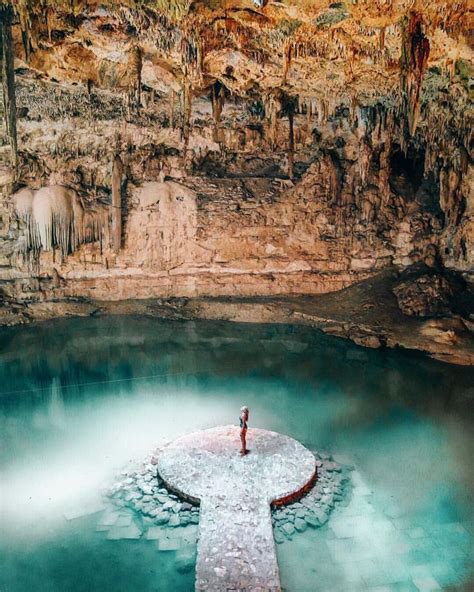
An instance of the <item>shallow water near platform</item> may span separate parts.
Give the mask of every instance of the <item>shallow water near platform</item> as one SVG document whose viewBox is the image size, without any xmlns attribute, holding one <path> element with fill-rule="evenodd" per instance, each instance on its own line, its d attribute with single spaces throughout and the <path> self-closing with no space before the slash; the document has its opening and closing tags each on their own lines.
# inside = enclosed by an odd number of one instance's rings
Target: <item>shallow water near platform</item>
<svg viewBox="0 0 474 592">
<path fill-rule="evenodd" d="M 222 424 L 237 423 L 241 405 L 250 406 L 250 427 L 256 426 L 288 434 L 312 449 L 329 451 L 337 461 L 353 465 L 351 492 L 321 529 L 301 532 L 277 547 L 282 585 L 287 592 L 374 590 L 467 590 L 471 579 L 470 553 L 474 539 L 472 445 L 474 370 L 435 362 L 417 353 L 368 350 L 304 327 L 167 321 L 133 316 L 60 320 L 0 330 L 0 592 L 192 591 L 195 573 L 178 573 L 173 550 L 161 551 L 154 540 L 107 540 L 107 531 L 96 530 L 103 506 L 101 490 L 127 461 L 147 456 L 155 447 L 179 435 Z"/>
</svg>

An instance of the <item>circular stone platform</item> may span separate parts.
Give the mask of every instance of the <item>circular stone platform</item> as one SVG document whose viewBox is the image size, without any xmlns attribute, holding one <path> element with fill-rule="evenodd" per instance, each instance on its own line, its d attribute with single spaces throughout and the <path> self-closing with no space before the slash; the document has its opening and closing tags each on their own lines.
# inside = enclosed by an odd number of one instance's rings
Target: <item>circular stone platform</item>
<svg viewBox="0 0 474 592">
<path fill-rule="evenodd" d="M 312 486 L 316 473 L 315 456 L 299 442 L 285 435 L 263 429 L 249 428 L 247 435 L 247 447 L 250 452 L 244 457 L 239 456 L 240 442 L 240 429 L 235 426 L 221 426 L 181 437 L 162 449 L 158 457 L 158 473 L 168 487 L 183 497 L 198 502 L 204 497 L 218 494 L 226 497 L 244 493 L 256 497 L 262 496 L 270 503 L 280 504 L 292 501 Z"/>
<path fill-rule="evenodd" d="M 266 430 L 250 428 L 247 434 L 248 455 L 239 456 L 240 430 L 235 425 L 214 428 L 182 437 L 161 450 L 158 459 L 158 473 L 168 487 L 183 497 L 201 503 L 198 552 L 196 572 L 196 590 L 219 591 L 226 590 L 279 591 L 280 587 L 270 514 L 270 503 L 283 504 L 294 500 L 312 486 L 316 475 L 316 462 L 313 454 L 298 442 L 290 437 Z"/>
</svg>

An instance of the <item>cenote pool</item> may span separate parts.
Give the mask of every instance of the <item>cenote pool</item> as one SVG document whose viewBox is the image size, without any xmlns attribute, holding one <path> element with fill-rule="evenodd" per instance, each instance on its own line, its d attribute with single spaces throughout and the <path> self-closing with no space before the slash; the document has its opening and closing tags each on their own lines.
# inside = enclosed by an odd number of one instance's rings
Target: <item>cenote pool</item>
<svg viewBox="0 0 474 592">
<path fill-rule="evenodd" d="M 451 366 L 412 353 L 368 350 L 303 327 L 167 321 L 134 317 L 67 319 L 32 326 L 0 329 L 0 462 L 1 476 L 0 592 L 140 592 L 193 590 L 194 572 L 180 573 L 176 568 L 175 551 L 159 551 L 154 540 L 108 540 L 106 530 L 97 528 L 101 515 L 101 491 L 116 470 L 178 435 L 221 424 L 235 423 L 242 404 L 250 406 L 250 424 L 289 434 L 311 448 L 329 451 L 337 461 L 353 465 L 351 497 L 337 508 L 324 528 L 302 532 L 277 547 L 283 588 L 289 592 L 381 590 L 468 590 L 472 584 L 470 557 L 474 535 L 471 497 L 473 489 L 472 445 L 474 370 Z"/>
</svg>

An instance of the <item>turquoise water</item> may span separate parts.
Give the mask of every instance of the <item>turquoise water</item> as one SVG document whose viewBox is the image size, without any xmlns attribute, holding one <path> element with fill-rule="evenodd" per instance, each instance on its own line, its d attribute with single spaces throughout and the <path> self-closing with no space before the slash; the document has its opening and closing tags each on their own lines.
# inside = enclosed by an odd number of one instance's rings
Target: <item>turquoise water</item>
<svg viewBox="0 0 474 592">
<path fill-rule="evenodd" d="M 335 511 L 326 527 L 297 535 L 277 548 L 283 588 L 290 592 L 379 590 L 468 590 L 472 581 L 469 560 L 474 539 L 472 445 L 474 370 L 441 364 L 414 353 L 367 350 L 305 328 L 198 322 L 176 322 L 130 317 L 59 320 L 34 326 L 0 329 L 0 592 L 77 592 L 184 591 L 193 589 L 193 573 L 178 573 L 173 551 L 158 551 L 155 540 L 107 540 L 106 533 L 96 531 L 101 505 L 100 491 L 120 466 L 149 452 L 162 442 L 183 433 L 236 421 L 242 404 L 250 406 L 250 424 L 286 433 L 312 448 L 330 451 L 336 459 L 354 466 L 351 497 Z"/>
</svg>

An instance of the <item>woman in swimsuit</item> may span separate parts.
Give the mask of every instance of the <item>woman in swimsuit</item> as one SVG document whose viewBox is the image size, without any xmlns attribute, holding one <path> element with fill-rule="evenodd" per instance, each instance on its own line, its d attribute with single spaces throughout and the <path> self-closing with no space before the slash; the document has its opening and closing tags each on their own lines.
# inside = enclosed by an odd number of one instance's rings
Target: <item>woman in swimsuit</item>
<svg viewBox="0 0 474 592">
<path fill-rule="evenodd" d="M 243 406 L 240 411 L 241 411 L 240 416 L 240 430 L 241 448 L 240 453 L 242 456 L 247 454 L 248 451 L 246 447 L 246 435 L 248 427 L 247 424 L 249 416 L 249 409 L 245 406 Z"/>
</svg>

